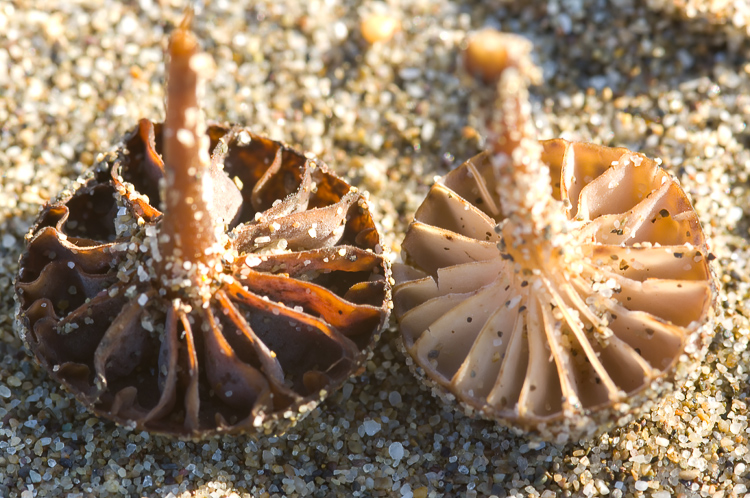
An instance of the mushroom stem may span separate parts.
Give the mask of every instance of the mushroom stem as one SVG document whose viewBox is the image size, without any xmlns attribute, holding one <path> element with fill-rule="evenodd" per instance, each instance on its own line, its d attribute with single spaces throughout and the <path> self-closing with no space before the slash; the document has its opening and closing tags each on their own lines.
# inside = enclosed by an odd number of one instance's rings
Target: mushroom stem
<svg viewBox="0 0 750 498">
<path fill-rule="evenodd" d="M 210 264 L 213 258 L 213 249 L 218 240 L 214 220 L 210 209 L 213 191 L 209 171 L 210 161 L 203 117 L 199 106 L 198 89 L 200 73 L 207 68 L 207 57 L 199 52 L 198 40 L 190 30 L 193 13 L 188 9 L 182 22 L 170 37 L 169 46 L 168 80 L 164 132 L 165 183 L 162 192 L 164 215 L 160 231 L 160 250 L 170 259 L 183 262 Z"/>
<path fill-rule="evenodd" d="M 480 106 L 485 110 L 486 142 L 497 180 L 499 198 L 503 215 L 513 227 L 510 234 L 516 247 L 551 239 L 550 235 L 561 233 L 566 222 L 563 215 L 555 216 L 560 210 L 554 208 L 549 168 L 541 159 L 542 148 L 537 139 L 532 117 L 528 91 L 529 84 L 540 82 L 540 70 L 530 61 L 531 43 L 520 37 L 487 29 L 472 37 L 465 52 L 465 63 L 468 70 L 478 76 L 486 83 L 496 82 L 495 89 L 481 88 Z M 503 231 L 508 234 L 508 226 Z"/>
</svg>

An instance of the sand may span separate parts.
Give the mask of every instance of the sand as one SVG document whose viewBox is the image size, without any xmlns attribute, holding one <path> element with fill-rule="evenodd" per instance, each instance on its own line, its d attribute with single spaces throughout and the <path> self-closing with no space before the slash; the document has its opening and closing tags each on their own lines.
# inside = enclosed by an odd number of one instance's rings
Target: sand
<svg viewBox="0 0 750 498">
<path fill-rule="evenodd" d="M 690 195 L 708 236 L 722 287 L 714 340 L 695 380 L 656 403 L 650 413 L 593 440 L 564 446 L 535 442 L 485 421 L 473 420 L 443 404 L 413 377 L 400 350 L 395 326 L 385 333 L 363 375 L 354 377 L 296 427 L 276 438 L 245 436 L 188 442 L 134 432 L 91 415 L 35 365 L 14 333 L 13 279 L 24 237 L 42 204 L 70 184 L 142 117 L 162 119 L 165 34 L 181 19 L 180 1 L 54 1 L 0 0 L 0 439 L 0 496 L 258 496 L 565 496 L 728 497 L 748 494 L 748 315 L 748 172 L 750 161 L 750 46 L 747 2 L 596 0 L 509 2 L 388 1 L 359 3 L 340 0 L 271 3 L 221 0 L 199 5 L 195 29 L 217 64 L 217 74 L 207 85 L 206 113 L 211 120 L 237 122 L 319 156 L 353 184 L 368 192 L 387 247 L 397 260 L 405 229 L 433 180 L 481 150 L 471 85 L 458 68 L 458 52 L 467 32 L 487 25 L 522 34 L 535 43 L 535 57 L 544 74 L 544 83 L 531 90 L 540 138 L 558 137 L 626 147 L 660 159 Z M 361 37 L 360 21 L 375 13 L 398 20 L 401 28 L 392 39 L 370 45 Z"/>
</svg>

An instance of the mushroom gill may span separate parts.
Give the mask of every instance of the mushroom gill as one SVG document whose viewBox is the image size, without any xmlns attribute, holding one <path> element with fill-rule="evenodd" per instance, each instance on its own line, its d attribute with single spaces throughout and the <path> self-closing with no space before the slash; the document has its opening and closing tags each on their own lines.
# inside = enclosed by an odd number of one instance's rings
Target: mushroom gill
<svg viewBox="0 0 750 498">
<path fill-rule="evenodd" d="M 470 43 L 465 56 L 470 70 L 482 73 L 484 60 L 492 64 L 483 74 L 499 79 L 496 91 L 479 90 L 487 95 L 487 149 L 437 181 L 418 210 L 402 244 L 405 264 L 394 266 L 394 304 L 405 347 L 430 382 L 455 396 L 469 411 L 559 443 L 587 437 L 648 406 L 648 401 L 686 375 L 702 358 L 712 331 L 709 323 L 717 290 L 703 231 L 687 197 L 675 180 L 651 159 L 625 149 L 556 140 L 537 141 L 532 127 L 526 88 L 538 75 L 528 59 L 530 44 L 521 38 L 489 31 L 478 34 Z"/>
<path fill-rule="evenodd" d="M 30 232 L 16 281 L 18 331 L 40 364 L 93 412 L 132 428 L 192 438 L 230 432 L 277 432 L 294 423 L 361 367 L 388 318 L 390 268 L 381 254 L 380 239 L 364 196 L 312 158 L 236 125 L 204 124 L 197 97 L 198 81 L 211 66 L 189 28 L 190 14 L 170 38 L 166 122 L 161 125 L 142 119 L 115 152 L 109 154 L 72 190 L 45 206 Z"/>
</svg>

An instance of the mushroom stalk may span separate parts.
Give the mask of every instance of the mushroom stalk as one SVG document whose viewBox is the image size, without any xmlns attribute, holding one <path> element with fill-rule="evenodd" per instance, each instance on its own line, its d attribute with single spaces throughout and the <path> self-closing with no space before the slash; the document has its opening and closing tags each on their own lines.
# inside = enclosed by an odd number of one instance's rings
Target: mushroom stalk
<svg viewBox="0 0 750 498">
<path fill-rule="evenodd" d="M 497 180 L 497 189 L 502 212 L 507 219 L 505 228 L 498 226 L 496 230 L 509 236 L 513 247 L 519 248 L 528 244 L 542 245 L 548 240 L 554 247 L 564 244 L 559 235 L 565 231 L 566 219 L 554 205 L 558 202 L 553 198 L 549 168 L 542 160 L 542 148 L 537 139 L 529 101 L 528 86 L 541 80 L 539 69 L 530 61 L 531 43 L 520 37 L 499 34 L 494 31 L 487 30 L 476 35 L 470 42 L 466 52 L 466 64 L 469 71 L 476 73 L 487 83 L 496 82 L 495 88 L 481 88 L 480 106 L 489 111 L 484 120 L 487 148 Z"/>
<path fill-rule="evenodd" d="M 162 192 L 164 215 L 159 239 L 162 253 L 168 258 L 183 262 L 210 264 L 213 257 L 213 249 L 218 240 L 214 220 L 210 209 L 213 191 L 209 172 L 210 160 L 204 122 L 198 101 L 199 72 L 206 67 L 206 57 L 200 54 L 198 42 L 195 36 L 189 29 L 193 14 L 189 11 L 170 39 L 169 46 L 168 80 L 164 137 L 165 182 Z"/>
</svg>

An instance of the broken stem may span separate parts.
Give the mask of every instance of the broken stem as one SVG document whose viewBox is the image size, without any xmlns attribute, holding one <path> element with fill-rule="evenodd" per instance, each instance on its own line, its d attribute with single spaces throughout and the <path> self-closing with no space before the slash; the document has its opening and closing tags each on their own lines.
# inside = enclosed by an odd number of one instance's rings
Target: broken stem
<svg viewBox="0 0 750 498">
<path fill-rule="evenodd" d="M 213 250 L 218 238 L 210 210 L 212 193 L 207 140 L 204 123 L 198 100 L 198 80 L 208 64 L 207 56 L 200 53 L 197 39 L 190 29 L 193 13 L 188 9 L 182 22 L 170 38 L 169 47 L 168 80 L 164 134 L 165 183 L 162 188 L 164 212 L 159 241 L 161 250 L 168 261 L 177 262 L 179 267 L 190 267 L 184 262 L 210 264 L 215 256 Z"/>
<path fill-rule="evenodd" d="M 495 88 L 482 88 L 481 107 L 485 109 L 486 145 L 497 179 L 499 201 L 506 220 L 504 232 L 512 238 L 505 243 L 520 249 L 528 244 L 537 245 L 551 240 L 553 245 L 557 245 L 551 236 L 564 231 L 565 219 L 553 200 L 549 168 L 541 159 L 542 148 L 537 139 L 529 99 L 528 86 L 540 80 L 539 69 L 530 61 L 531 43 L 520 37 L 487 29 L 477 34 L 470 40 L 465 53 L 466 68 L 487 83 L 496 82 Z"/>
</svg>

